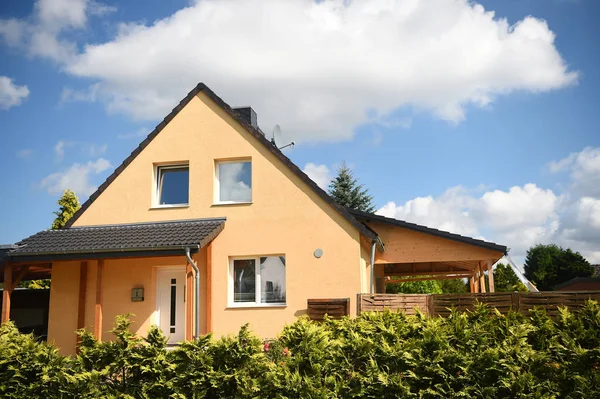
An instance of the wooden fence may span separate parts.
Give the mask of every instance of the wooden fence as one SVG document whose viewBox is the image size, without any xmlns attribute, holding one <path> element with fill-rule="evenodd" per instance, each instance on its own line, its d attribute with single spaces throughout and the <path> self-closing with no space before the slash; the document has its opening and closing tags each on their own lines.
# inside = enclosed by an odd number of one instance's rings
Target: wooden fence
<svg viewBox="0 0 600 399">
<path fill-rule="evenodd" d="M 498 310 L 505 315 L 510 309 L 527 314 L 528 310 L 537 307 L 545 308 L 550 315 L 557 315 L 559 307 L 564 306 L 574 309 L 581 307 L 587 300 L 592 299 L 600 302 L 600 291 L 579 291 L 575 292 L 504 293 L 452 294 L 357 294 L 357 314 L 367 311 L 382 311 L 386 309 L 403 312 L 407 314 L 414 314 L 418 308 L 422 313 L 433 316 L 447 316 L 452 308 L 460 310 L 473 309 L 478 301 Z"/>
<path fill-rule="evenodd" d="M 335 318 L 339 318 L 350 314 L 350 298 L 332 298 L 328 299 L 307 299 L 307 312 L 309 317 L 313 320 L 323 320 L 323 316 L 326 314 L 330 317 Z"/>
</svg>

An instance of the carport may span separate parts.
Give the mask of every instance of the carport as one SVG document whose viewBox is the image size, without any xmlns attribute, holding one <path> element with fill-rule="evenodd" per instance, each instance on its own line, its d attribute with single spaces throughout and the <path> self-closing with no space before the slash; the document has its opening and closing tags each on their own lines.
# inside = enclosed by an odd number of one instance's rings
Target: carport
<svg viewBox="0 0 600 399">
<path fill-rule="evenodd" d="M 352 214 L 371 229 L 376 232 L 385 247 L 385 251 L 375 253 L 375 281 L 373 293 L 385 293 L 385 284 L 414 281 L 449 279 L 468 279 L 471 293 L 494 292 L 494 284 L 492 266 L 507 253 L 506 246 L 443 231 L 416 224 L 369 213 L 353 211 Z M 488 271 L 488 288 L 486 284 L 485 271 Z"/>
</svg>

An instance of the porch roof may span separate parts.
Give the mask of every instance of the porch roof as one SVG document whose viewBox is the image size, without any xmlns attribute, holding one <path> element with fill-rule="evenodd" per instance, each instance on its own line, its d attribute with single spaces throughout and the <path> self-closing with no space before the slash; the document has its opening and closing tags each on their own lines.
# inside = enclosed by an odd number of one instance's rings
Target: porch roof
<svg viewBox="0 0 600 399">
<path fill-rule="evenodd" d="M 7 260 L 15 262 L 44 261 L 63 259 L 95 258 L 137 256 L 151 252 L 159 257 L 181 252 L 186 247 L 196 250 L 205 246 L 217 236 L 224 228 L 226 218 L 213 218 L 173 221 L 92 226 L 72 227 L 63 229 L 42 231 L 19 242 L 5 254 Z"/>
</svg>

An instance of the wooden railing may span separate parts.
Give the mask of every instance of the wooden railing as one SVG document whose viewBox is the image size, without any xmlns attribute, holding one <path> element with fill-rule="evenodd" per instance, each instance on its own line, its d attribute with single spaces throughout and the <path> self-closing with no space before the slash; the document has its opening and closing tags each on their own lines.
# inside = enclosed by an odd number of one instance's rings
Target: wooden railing
<svg viewBox="0 0 600 399">
<path fill-rule="evenodd" d="M 330 317 L 335 318 L 339 318 L 350 314 L 350 298 L 329 298 L 327 299 L 308 299 L 307 304 L 308 316 L 313 320 L 323 320 L 324 315 L 326 314 Z"/>
<path fill-rule="evenodd" d="M 576 292 L 553 292 L 519 293 L 440 294 L 357 294 L 357 314 L 367 311 L 381 311 L 388 309 L 395 311 L 401 311 L 407 314 L 414 314 L 418 308 L 424 314 L 434 316 L 447 316 L 452 308 L 460 310 L 472 310 L 478 302 L 497 309 L 500 313 L 505 314 L 511 309 L 526 314 L 535 307 L 545 308 L 550 315 L 557 315 L 559 307 L 564 306 L 574 309 L 581 307 L 589 299 L 600 301 L 600 291 L 578 291 Z"/>
</svg>

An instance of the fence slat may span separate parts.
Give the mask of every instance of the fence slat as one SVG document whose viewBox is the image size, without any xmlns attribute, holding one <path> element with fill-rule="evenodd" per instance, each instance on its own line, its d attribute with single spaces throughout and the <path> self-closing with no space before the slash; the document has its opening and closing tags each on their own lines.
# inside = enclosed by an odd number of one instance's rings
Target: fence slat
<svg viewBox="0 0 600 399">
<path fill-rule="evenodd" d="M 366 311 L 382 311 L 388 309 L 394 311 L 401 311 L 407 314 L 415 314 L 418 308 L 423 314 L 446 316 L 450 314 L 450 309 L 454 308 L 460 310 L 473 310 L 478 302 L 497 309 L 500 313 L 505 314 L 512 310 L 527 314 L 529 310 L 538 307 L 545 308 L 549 315 L 557 315 L 559 307 L 566 306 L 575 310 L 583 306 L 586 301 L 590 299 L 600 301 L 600 291 L 579 291 L 575 292 L 499 293 L 453 294 L 357 294 L 357 314 Z"/>
<path fill-rule="evenodd" d="M 350 298 L 330 298 L 326 299 L 307 299 L 307 315 L 313 320 L 322 320 L 325 314 L 332 318 L 338 318 L 349 315 L 350 311 Z"/>
</svg>

